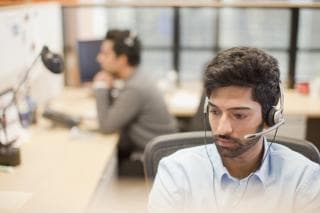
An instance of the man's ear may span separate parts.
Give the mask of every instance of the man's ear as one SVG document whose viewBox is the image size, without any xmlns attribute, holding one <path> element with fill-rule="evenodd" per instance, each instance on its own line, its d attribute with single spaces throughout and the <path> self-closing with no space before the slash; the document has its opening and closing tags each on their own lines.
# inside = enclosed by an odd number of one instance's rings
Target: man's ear
<svg viewBox="0 0 320 213">
<path fill-rule="evenodd" d="M 128 65 L 129 64 L 128 61 L 128 57 L 124 54 L 122 54 L 118 56 L 118 59 L 122 66 L 123 65 Z"/>
</svg>

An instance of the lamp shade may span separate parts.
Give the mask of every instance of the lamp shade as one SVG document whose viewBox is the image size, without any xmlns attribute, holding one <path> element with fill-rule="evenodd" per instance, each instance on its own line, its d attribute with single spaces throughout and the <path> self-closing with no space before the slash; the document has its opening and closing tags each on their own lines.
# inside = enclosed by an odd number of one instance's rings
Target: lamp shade
<svg viewBox="0 0 320 213">
<path fill-rule="evenodd" d="M 41 54 L 41 58 L 43 63 L 47 69 L 54 73 L 58 74 L 63 72 L 64 66 L 64 65 L 62 57 L 57 54 L 51 52 L 47 46 L 44 46 L 42 49 Z"/>
</svg>

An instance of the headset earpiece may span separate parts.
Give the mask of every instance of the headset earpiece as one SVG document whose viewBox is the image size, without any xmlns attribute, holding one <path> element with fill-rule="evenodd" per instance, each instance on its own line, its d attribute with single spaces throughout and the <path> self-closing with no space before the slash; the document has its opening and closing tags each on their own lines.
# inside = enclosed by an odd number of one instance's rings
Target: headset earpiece
<svg viewBox="0 0 320 213">
<path fill-rule="evenodd" d="M 266 117 L 266 122 L 269 127 L 273 126 L 277 124 L 283 120 L 284 120 L 283 111 L 284 107 L 284 103 L 283 90 L 282 86 L 279 84 L 280 93 L 279 104 L 280 106 L 278 110 L 274 105 L 271 109 L 270 109 Z"/>
<path fill-rule="evenodd" d="M 208 114 L 208 107 L 209 101 L 208 97 L 205 97 L 205 100 L 203 110 L 203 114 L 206 115 Z"/>
<path fill-rule="evenodd" d="M 266 117 L 266 122 L 269 127 L 274 126 L 276 123 L 275 115 L 278 114 L 279 111 L 274 107 L 272 107 L 268 113 Z"/>
</svg>

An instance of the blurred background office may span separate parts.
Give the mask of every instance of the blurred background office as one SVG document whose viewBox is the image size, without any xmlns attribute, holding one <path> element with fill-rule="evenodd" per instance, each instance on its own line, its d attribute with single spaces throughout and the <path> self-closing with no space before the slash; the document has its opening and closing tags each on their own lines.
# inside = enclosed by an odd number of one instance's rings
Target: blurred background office
<svg viewBox="0 0 320 213">
<path fill-rule="evenodd" d="M 279 61 L 283 86 L 298 95 L 300 100 L 311 100 L 307 103 L 290 102 L 292 107 L 303 108 L 301 113 L 288 113 L 286 125 L 280 129 L 279 134 L 312 141 L 320 149 L 320 135 L 318 129 L 320 125 L 320 116 L 308 107 L 320 99 L 320 5 L 315 1 L 272 1 L 265 3 L 257 1 L 226 0 L 216 1 L 179 1 L 175 3 L 171 1 L 142 1 L 128 0 L 124 1 L 90 0 L 33 1 L 14 0 L 0 2 L 0 41 L 1 51 L 0 92 L 14 83 L 37 55 L 44 43 L 55 51 L 64 55 L 65 63 L 65 75 L 57 77 L 41 72 L 33 85 L 33 97 L 40 102 L 46 102 L 63 90 L 64 86 L 80 88 L 91 83 L 93 77 L 99 70 L 99 66 L 95 59 L 106 31 L 110 29 L 129 29 L 136 32 L 143 41 L 141 71 L 151 72 L 166 96 L 175 97 L 172 92 L 180 89 L 189 91 L 172 101 L 182 107 L 193 101 L 191 94 L 195 93 L 197 98 L 201 97 L 203 67 L 219 50 L 237 46 L 253 46 L 261 48 L 275 56 Z M 104 198 L 110 200 L 100 208 L 109 208 L 112 202 L 119 213 L 123 210 L 117 200 L 126 199 L 130 205 L 140 208 L 145 204 L 147 191 L 144 186 L 144 180 L 141 176 L 139 179 L 124 179 L 117 185 L 112 185 L 113 194 L 105 195 L 103 191 L 98 191 Z M 181 130 L 202 129 L 199 123 L 196 127 L 191 125 L 193 116 L 178 113 L 174 115 L 180 120 Z M 195 100 L 196 109 L 201 100 Z M 50 2 L 50 5 L 40 5 L 44 2 Z M 33 7 L 20 7 L 26 4 Z M 201 115 L 201 110 L 197 112 Z"/>
<path fill-rule="evenodd" d="M 98 43 L 103 37 L 105 30 L 112 28 L 129 29 L 137 31 L 143 41 L 142 62 L 140 69 L 150 72 L 161 81 L 168 79 L 173 70 L 177 75 L 176 85 L 199 89 L 201 85 L 202 71 L 207 61 L 215 55 L 219 50 L 236 46 L 254 46 L 265 49 L 278 59 L 281 67 L 281 79 L 286 88 L 301 88 L 302 92 L 306 92 L 320 79 L 320 42 L 318 38 L 320 34 L 320 29 L 317 24 L 320 18 L 319 10 L 311 8 L 286 8 L 286 4 L 268 7 L 256 7 L 252 6 L 219 8 L 215 7 L 195 7 L 185 6 L 179 7 L 161 6 L 155 6 L 157 1 L 150 1 L 150 6 L 137 7 L 133 5 L 126 7 L 117 7 L 101 5 L 80 7 L 75 6 L 63 8 L 64 26 L 63 31 L 65 56 L 67 63 L 67 70 L 66 83 L 70 85 L 78 85 L 91 79 L 86 77 L 88 70 L 85 66 L 90 66 L 83 60 L 79 60 L 88 49 L 84 46 L 94 42 Z M 300 116 L 290 116 L 290 123 L 295 129 L 291 135 L 302 138 L 306 137 L 307 120 Z M 228 1 L 219 1 L 230 4 L 244 1 Z M 308 133 L 311 140 L 316 138 L 312 133 Z M 302 89 L 307 82 L 307 90 Z M 286 128 L 282 133 L 286 135 Z M 96 63 L 92 59 L 90 63 Z M 253 3 L 257 1 L 246 1 Z M 270 1 L 276 3 L 281 1 Z M 312 1 L 302 1 L 307 3 Z M 99 44 L 92 48 L 97 48 Z"/>
</svg>

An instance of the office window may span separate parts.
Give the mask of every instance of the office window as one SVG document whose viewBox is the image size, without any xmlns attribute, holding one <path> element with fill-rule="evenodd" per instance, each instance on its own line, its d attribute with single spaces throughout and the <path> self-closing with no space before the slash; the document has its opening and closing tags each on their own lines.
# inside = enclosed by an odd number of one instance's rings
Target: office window
<svg viewBox="0 0 320 213">
<path fill-rule="evenodd" d="M 211 8 L 184 8 L 180 10 L 181 23 L 180 28 L 180 64 L 180 71 L 179 75 L 181 82 L 188 81 L 202 81 L 202 77 L 204 69 L 205 64 L 214 56 L 214 51 L 216 47 L 216 29 L 217 13 L 217 9 Z"/>
<path fill-rule="evenodd" d="M 212 59 L 215 54 L 213 51 L 205 50 L 200 50 L 202 51 L 196 50 L 192 50 L 194 51 L 182 51 L 181 54 L 181 72 L 179 73 L 181 82 L 186 81 L 202 81 L 203 72 L 206 64 L 208 63 L 210 59 Z"/>
<path fill-rule="evenodd" d="M 162 75 L 169 70 L 177 69 L 181 81 L 196 79 L 201 79 L 200 75 L 196 74 L 199 70 L 203 70 L 203 65 L 214 56 L 216 51 L 236 46 L 253 46 L 264 49 L 273 54 L 279 61 L 281 72 L 281 78 L 283 82 L 287 82 L 289 63 L 295 62 L 289 58 L 289 51 L 296 55 L 296 81 L 302 81 L 311 79 L 316 75 L 320 75 L 318 60 L 320 52 L 320 29 L 317 25 L 320 21 L 320 10 L 312 9 L 300 9 L 298 40 L 297 51 L 294 46 L 290 46 L 291 15 L 293 10 L 289 9 L 251 8 L 241 8 L 179 7 L 111 7 L 109 8 L 100 8 L 98 16 L 94 16 L 94 20 L 99 23 L 94 28 L 95 35 L 101 35 L 102 29 L 120 28 L 136 31 L 141 39 L 143 45 L 141 70 L 151 70 L 158 75 Z M 103 25 L 100 30 L 99 25 Z"/>
<path fill-rule="evenodd" d="M 298 47 L 301 48 L 316 48 L 320 49 L 320 29 L 319 25 L 320 21 L 320 10 L 301 9 L 300 12 L 298 40 Z"/>
<path fill-rule="evenodd" d="M 169 8 L 140 8 L 136 10 L 136 21 L 137 25 L 136 29 L 140 37 L 143 44 L 142 61 L 140 69 L 144 71 L 151 72 L 153 76 L 159 78 L 165 75 L 165 73 L 172 69 L 172 54 L 171 50 L 172 42 L 172 36 L 173 10 Z"/>
<path fill-rule="evenodd" d="M 169 8 L 140 8 L 136 10 L 136 29 L 142 41 L 145 48 L 154 47 L 168 47 L 168 48 L 172 46 L 173 28 L 172 24 L 173 22 L 173 10 Z"/>
<path fill-rule="evenodd" d="M 316 77 L 318 76 L 319 78 L 320 74 L 320 51 L 318 52 L 303 52 L 299 51 L 297 55 L 297 61 L 296 82 L 303 81 L 310 81 Z"/>
<path fill-rule="evenodd" d="M 107 17 L 107 21 L 108 29 L 114 29 L 112 28 L 122 29 L 126 29 L 135 30 L 136 28 L 136 18 L 135 20 L 136 10 L 133 8 L 108 8 L 106 9 Z"/>
<path fill-rule="evenodd" d="M 318 10 L 304 9 L 300 11 L 298 45 L 296 77 L 297 82 L 305 81 L 309 81 L 320 75 L 320 31 L 319 25 L 320 19 L 320 11 Z"/>
<path fill-rule="evenodd" d="M 192 47 L 199 48 L 197 47 L 213 48 L 216 44 L 216 38 L 215 34 L 217 17 L 217 10 L 213 8 L 196 8 L 198 9 L 190 8 L 183 8 L 180 10 L 181 18 L 181 44 L 182 48 L 187 47 Z"/>
<path fill-rule="evenodd" d="M 254 46 L 264 48 L 274 48 L 286 50 L 289 44 L 290 24 L 290 11 L 285 9 L 231 9 L 227 8 L 225 9 L 221 9 L 220 24 L 220 35 L 221 47 L 224 48 L 235 46 Z"/>
<path fill-rule="evenodd" d="M 164 73 L 170 70 L 172 70 L 172 52 L 169 50 L 149 50 L 145 49 L 142 53 L 142 62 L 140 66 L 140 70 L 148 72 L 153 74 L 152 75 L 156 77 L 160 77 L 164 75 Z"/>
</svg>

